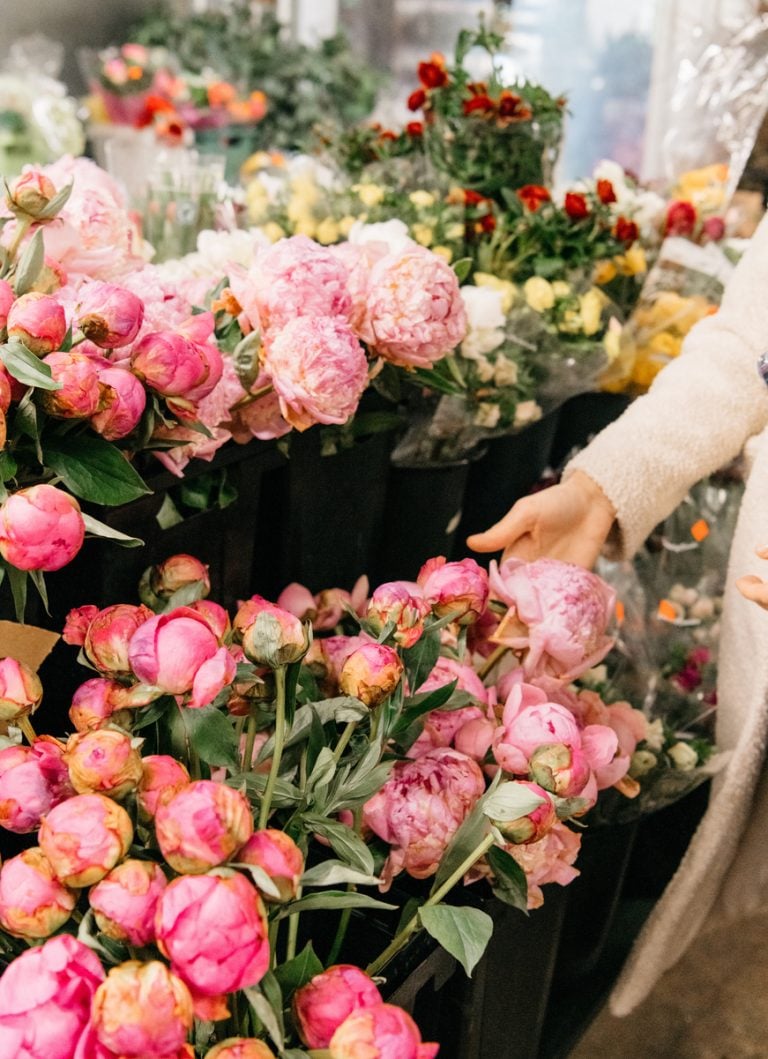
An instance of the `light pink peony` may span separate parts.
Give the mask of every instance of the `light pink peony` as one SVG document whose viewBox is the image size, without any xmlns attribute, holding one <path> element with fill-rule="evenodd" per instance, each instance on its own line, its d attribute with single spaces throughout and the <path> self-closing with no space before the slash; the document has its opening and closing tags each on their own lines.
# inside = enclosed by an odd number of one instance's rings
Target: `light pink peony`
<svg viewBox="0 0 768 1059">
<path fill-rule="evenodd" d="M 91 618 L 84 636 L 83 645 L 87 658 L 99 671 L 117 676 L 126 676 L 132 673 L 128 655 L 129 643 L 136 630 L 153 616 L 152 610 L 142 605 L 118 604 L 100 610 Z"/>
<path fill-rule="evenodd" d="M 420 586 L 414 582 L 394 581 L 379 586 L 374 590 L 369 603 L 367 613 L 368 620 L 372 623 L 376 632 L 380 632 L 387 624 L 394 623 L 393 639 L 403 648 L 410 648 L 420 639 L 424 626 L 424 618 L 430 613 L 430 606 L 425 600 Z"/>
<path fill-rule="evenodd" d="M 71 796 L 74 792 L 70 784 L 67 769 L 62 756 L 62 747 L 51 737 L 44 737 L 37 740 L 32 747 L 9 747 L 0 751 L 0 826 L 17 833 L 30 833 L 38 828 L 44 815 L 60 802 Z"/>
<path fill-rule="evenodd" d="M 363 816 L 365 824 L 392 847 L 382 875 L 388 882 L 403 869 L 416 878 L 425 878 L 434 874 L 450 840 L 485 789 L 483 775 L 477 763 L 454 749 L 434 749 L 415 761 L 397 762 L 384 786 L 364 806 Z"/>
<path fill-rule="evenodd" d="M 471 719 L 464 723 L 453 737 L 453 742 L 456 749 L 479 763 L 483 763 L 491 747 L 496 729 L 496 724 L 490 719 L 484 717 Z"/>
<path fill-rule="evenodd" d="M 50 368 L 52 377 L 60 386 L 59 390 L 45 392 L 41 399 L 46 412 L 55 418 L 72 419 L 86 419 L 95 415 L 102 409 L 104 402 L 104 389 L 100 382 L 98 366 L 94 360 L 76 350 L 68 352 L 54 352 L 43 358 L 43 362 Z"/>
<path fill-rule="evenodd" d="M 611 648 L 613 640 L 605 634 L 614 614 L 615 594 L 612 588 L 594 574 L 578 566 L 547 558 L 527 563 L 509 558 L 500 567 L 491 563 L 491 594 L 512 609 L 491 638 L 495 642 L 526 653 L 523 664 L 526 675 L 549 674 L 565 681 L 574 679 L 599 662 Z"/>
<path fill-rule="evenodd" d="M 39 677 L 25 664 L 12 657 L 0 658 L 0 722 L 9 722 L 33 713 L 38 707 L 42 699 L 43 689 Z"/>
<path fill-rule="evenodd" d="M 72 784 L 78 794 L 104 794 L 119 800 L 136 789 L 142 777 L 142 765 L 140 753 L 134 746 L 130 735 L 113 728 L 102 729 L 73 734 L 67 742 L 64 757 Z"/>
<path fill-rule="evenodd" d="M 205 1054 L 204 1059 L 274 1059 L 274 1054 L 264 1042 L 255 1038 L 229 1038 L 215 1046 Z"/>
<path fill-rule="evenodd" d="M 186 785 L 172 797 L 158 805 L 155 817 L 156 836 L 160 850 L 167 862 L 179 873 L 200 873 L 231 860 L 239 849 L 247 842 L 253 831 L 253 820 L 248 800 L 239 792 L 223 784 L 207 780 L 199 780 Z"/>
<path fill-rule="evenodd" d="M 255 887 L 241 874 L 226 875 L 199 875 L 179 877 L 169 884 L 159 902 L 156 920 L 156 932 L 159 948 L 170 961 L 172 969 L 189 987 L 194 997 L 212 998 L 257 984 L 269 969 L 270 955 L 267 920 L 263 904 Z"/>
<path fill-rule="evenodd" d="M 229 428 L 235 441 L 241 444 L 247 443 L 254 437 L 261 440 L 273 440 L 284 436 L 292 430 L 291 424 L 287 422 L 282 413 L 280 399 L 276 392 L 272 391 L 237 409 L 231 410 Z M 271 385 L 271 380 L 264 374 L 251 388 L 254 393 L 263 385 Z"/>
<path fill-rule="evenodd" d="M 191 690 L 198 670 L 219 651 L 218 641 L 207 623 L 196 611 L 186 607 L 179 607 L 167 613 L 155 615 L 139 626 L 131 638 L 128 653 L 130 668 L 141 682 L 161 689 L 166 694 L 181 695 Z"/>
<path fill-rule="evenodd" d="M 0 507 L 0 554 L 7 562 L 21 570 L 55 571 L 69 563 L 79 551 L 84 540 L 85 526 L 79 504 L 71 495 L 51 485 L 39 484 L 13 493 Z"/>
<path fill-rule="evenodd" d="M 160 804 L 169 799 L 190 783 L 190 776 L 184 765 L 169 755 L 148 755 L 142 759 L 142 778 L 140 782 L 137 798 L 140 813 L 144 819 L 153 819 Z"/>
<path fill-rule="evenodd" d="M 64 310 L 59 301 L 52 296 L 38 292 L 30 292 L 18 298 L 9 308 L 6 325 L 9 338 L 19 340 L 31 351 L 40 357 L 59 350 L 67 332 L 67 323 Z"/>
<path fill-rule="evenodd" d="M 313 622 L 317 614 L 317 605 L 315 597 L 307 587 L 296 582 L 291 582 L 279 595 L 276 602 L 278 606 L 292 614 L 302 622 L 307 621 Z"/>
<path fill-rule="evenodd" d="M 275 668 L 297 661 L 304 656 L 309 645 L 309 638 L 303 625 L 294 615 L 258 595 L 254 595 L 240 606 L 233 622 L 236 637 L 242 644 L 243 651 L 248 659 L 256 664 Z"/>
<path fill-rule="evenodd" d="M 396 650 L 383 644 L 371 643 L 364 643 L 352 652 L 346 659 L 341 670 L 339 685 L 342 693 L 357 698 L 370 708 L 375 708 L 393 693 L 402 680 L 404 669 L 404 665 Z"/>
<path fill-rule="evenodd" d="M 89 891 L 88 900 L 93 911 L 99 930 L 113 939 L 137 947 L 142 947 L 152 943 L 155 937 L 155 917 L 158 901 L 167 884 L 167 880 L 160 866 L 153 862 L 134 859 L 127 859 L 114 868 Z"/>
<path fill-rule="evenodd" d="M 354 965 L 341 964 L 332 966 L 313 977 L 310 981 L 295 992 L 292 1003 L 293 1014 L 300 1037 L 308 1048 L 317 1049 L 327 1048 L 336 1030 L 353 1012 L 381 1004 L 382 998 L 377 986 L 370 977 Z"/>
<path fill-rule="evenodd" d="M 453 658 L 440 656 L 430 674 L 424 682 L 417 690 L 419 694 L 430 692 L 456 681 L 456 690 L 464 692 L 470 695 L 479 703 L 485 706 L 489 701 L 488 691 L 475 671 L 470 665 L 462 663 Z"/>
<path fill-rule="evenodd" d="M 50 863 L 39 848 L 33 847 L 22 852 L 4 863 L 0 871 L 0 926 L 14 936 L 30 939 L 48 938 L 68 921 L 77 902 L 77 894 L 64 886 L 57 879 Z"/>
<path fill-rule="evenodd" d="M 417 582 L 421 588 L 425 599 L 439 618 L 455 615 L 458 622 L 463 625 L 473 624 L 485 610 L 489 592 L 487 573 L 473 559 L 468 558 L 455 562 L 448 562 L 441 556 L 428 560 L 419 571 Z"/>
<path fill-rule="evenodd" d="M 261 329 L 265 333 L 282 327 L 298 317 L 348 317 L 351 309 L 351 299 L 347 288 L 348 271 L 335 254 L 305 236 L 299 235 L 279 241 L 260 253 L 250 271 L 245 276 L 233 273 L 231 277 L 232 288 L 253 330 Z"/>
<path fill-rule="evenodd" d="M 126 854 L 133 839 L 133 827 L 126 811 L 118 803 L 100 794 L 76 795 L 54 807 L 43 820 L 39 834 L 39 845 L 51 863 L 58 878 L 65 886 L 76 887 L 89 886 L 103 878 Z"/>
<path fill-rule="evenodd" d="M 271 332 L 265 341 L 264 364 L 279 399 L 282 416 L 295 428 L 302 431 L 317 423 L 328 424 L 343 424 L 353 415 L 368 381 L 368 363 L 362 347 L 344 319 L 330 316 L 302 316 L 291 320 L 279 329 Z"/>
<path fill-rule="evenodd" d="M 304 857 L 300 849 L 289 835 L 280 830 L 267 828 L 255 831 L 237 853 L 237 862 L 253 865 L 263 869 L 280 891 L 280 900 L 284 902 L 295 899 L 298 893 L 299 881 L 304 869 Z M 265 894 L 264 899 L 268 902 L 272 899 Z"/>
<path fill-rule="evenodd" d="M 329 1044 L 329 1059 L 433 1059 L 438 1053 L 439 1045 L 431 1043 L 423 1043 L 418 1027 L 411 1017 L 402 1009 L 393 1005 L 383 1003 L 353 1012 L 336 1030 Z"/>
<path fill-rule="evenodd" d="M 71 1059 L 78 1054 L 78 1047 L 87 1030 L 90 1016 L 92 997 L 105 976 L 101 963 L 94 952 L 71 936 L 65 934 L 50 939 L 41 946 L 27 950 L 15 959 L 0 979 L 0 1055 L 22 1059 Z"/>
<path fill-rule="evenodd" d="M 91 425 L 96 432 L 109 441 L 120 440 L 132 432 L 140 421 L 146 406 L 146 391 L 137 377 L 131 371 L 119 366 L 97 366 L 98 380 L 101 386 L 102 407 L 90 417 Z"/>
<path fill-rule="evenodd" d="M 501 725 L 494 734 L 493 751 L 497 761 L 508 772 L 518 775 L 527 774 L 529 758 L 538 747 L 551 744 L 564 744 L 571 747 L 581 748 L 581 736 L 576 720 L 567 708 L 547 701 L 545 692 L 528 684 L 518 683 L 513 686 L 504 707 Z"/>
<path fill-rule="evenodd" d="M 452 746 L 459 733 L 470 723 L 483 719 L 485 715 L 479 707 L 470 706 L 452 710 L 436 709 L 426 715 L 422 732 L 407 752 L 408 758 L 415 759 L 436 748 Z"/>
<path fill-rule="evenodd" d="M 565 887 L 581 873 L 573 866 L 579 852 L 581 843 L 581 834 L 571 830 L 561 822 L 557 822 L 548 833 L 540 840 L 527 845 L 512 845 L 505 847 L 526 873 L 528 885 L 528 909 L 540 908 L 544 899 L 541 886 L 551 882 Z"/>
<path fill-rule="evenodd" d="M 365 311 L 358 333 L 374 353 L 397 365 L 407 368 L 429 368 L 457 347 L 466 335 L 467 320 L 457 278 L 452 269 L 432 252 L 420 246 L 413 245 L 381 258 L 372 266 L 368 279 Z"/>
<path fill-rule="evenodd" d="M 190 708 L 201 708 L 213 702 L 221 692 L 233 682 L 236 675 L 237 665 L 228 648 L 221 646 L 214 655 L 200 666 L 194 677 L 190 697 L 185 704 Z"/>
<path fill-rule="evenodd" d="M 128 345 L 136 339 L 144 317 L 143 303 L 133 292 L 115 285 L 99 281 L 82 285 L 76 314 L 77 324 L 84 335 L 93 343 L 103 349 L 115 349 Z"/>
<path fill-rule="evenodd" d="M 97 1041 L 123 1059 L 143 1059 L 151 1055 L 167 1059 L 183 1046 L 194 1021 L 193 1000 L 186 985 L 157 959 L 146 963 L 131 960 L 112 968 L 93 996 L 91 1022 Z"/>
<path fill-rule="evenodd" d="M 190 604 L 189 608 L 205 621 L 220 643 L 230 640 L 231 624 L 227 611 L 220 605 L 208 599 L 201 599 Z"/>
</svg>

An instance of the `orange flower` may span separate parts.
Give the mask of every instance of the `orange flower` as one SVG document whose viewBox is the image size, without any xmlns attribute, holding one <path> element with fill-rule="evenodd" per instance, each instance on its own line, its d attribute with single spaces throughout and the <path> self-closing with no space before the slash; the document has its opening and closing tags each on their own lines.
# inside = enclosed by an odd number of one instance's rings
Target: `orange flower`
<svg viewBox="0 0 768 1059">
<path fill-rule="evenodd" d="M 237 95 L 235 88 L 229 83 L 224 81 L 219 81 L 209 84 L 207 90 L 208 102 L 210 106 L 215 107 L 225 106 L 231 103 L 236 99 Z"/>
<path fill-rule="evenodd" d="M 598 179 L 596 186 L 597 195 L 601 203 L 606 204 L 616 203 L 617 199 L 613 185 L 610 180 L 604 179 Z"/>
</svg>

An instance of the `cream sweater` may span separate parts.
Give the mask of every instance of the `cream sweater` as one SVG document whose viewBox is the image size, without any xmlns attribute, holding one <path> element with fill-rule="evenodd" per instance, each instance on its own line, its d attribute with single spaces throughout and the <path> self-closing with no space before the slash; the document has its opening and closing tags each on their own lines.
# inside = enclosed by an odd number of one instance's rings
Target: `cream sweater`
<svg viewBox="0 0 768 1059">
<path fill-rule="evenodd" d="M 755 458 L 746 487 L 730 556 L 723 614 L 718 695 L 717 745 L 732 755 L 715 781 L 710 806 L 677 872 L 639 938 L 610 1000 L 613 1013 L 624 1016 L 642 1001 L 664 971 L 675 963 L 702 927 L 768 907 L 768 773 L 764 768 L 768 735 L 768 612 L 742 598 L 733 585 L 738 576 L 751 573 L 768 579 L 768 563 L 755 557 L 754 548 L 768 544 L 768 388 L 757 373 L 756 359 L 768 349 L 768 216 L 761 224 L 729 283 L 720 311 L 695 327 L 684 344 L 683 354 L 658 376 L 648 394 L 638 400 L 569 464 L 566 475 L 579 468 L 598 483 L 616 508 L 619 533 L 612 550 L 630 558 L 652 529 L 680 503 L 691 484 L 735 458 L 752 436 Z"/>
</svg>

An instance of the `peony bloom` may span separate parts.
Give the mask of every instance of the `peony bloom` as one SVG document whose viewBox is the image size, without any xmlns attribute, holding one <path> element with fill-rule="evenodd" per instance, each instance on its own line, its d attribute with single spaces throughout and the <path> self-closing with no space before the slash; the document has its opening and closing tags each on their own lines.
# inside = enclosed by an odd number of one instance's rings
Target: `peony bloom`
<svg viewBox="0 0 768 1059">
<path fill-rule="evenodd" d="M 351 310 L 351 299 L 347 288 L 348 271 L 332 252 L 301 234 L 279 241 L 260 253 L 247 276 L 232 276 L 232 287 L 253 330 L 261 329 L 263 333 L 278 330 L 299 317 L 348 317 Z"/>
<path fill-rule="evenodd" d="M 582 835 L 571 830 L 559 820 L 541 840 L 525 845 L 510 845 L 505 848 L 515 859 L 525 872 L 528 884 L 528 909 L 540 908 L 544 899 L 540 886 L 555 882 L 565 887 L 581 873 L 573 866 L 579 853 Z"/>
<path fill-rule="evenodd" d="M 527 676 L 545 673 L 566 681 L 574 679 L 600 661 L 611 648 L 613 641 L 605 632 L 614 615 L 615 593 L 607 584 L 594 574 L 580 567 L 553 559 L 542 558 L 527 564 L 517 559 L 508 559 L 499 566 L 491 564 L 491 590 L 493 595 L 512 608 L 491 638 L 495 642 L 526 653 L 523 664 Z"/>
<path fill-rule="evenodd" d="M 93 359 L 75 349 L 69 352 L 55 352 L 44 357 L 43 362 L 50 368 L 52 377 L 59 385 L 59 390 L 44 392 L 41 399 L 46 412 L 55 418 L 70 419 L 86 419 L 97 414 L 103 406 L 103 389 L 100 383 L 98 366 Z"/>
<path fill-rule="evenodd" d="M 73 794 L 60 744 L 49 736 L 37 740 L 32 747 L 16 746 L 0 750 L 0 826 L 16 833 L 27 833 L 37 830 L 44 815 L 57 804 Z"/>
<path fill-rule="evenodd" d="M 205 599 L 201 599 L 190 604 L 189 608 L 205 621 L 220 643 L 228 639 L 231 631 L 231 625 L 228 613 L 223 607 L 212 601 Z"/>
<path fill-rule="evenodd" d="M 240 606 L 233 623 L 236 637 L 241 643 L 246 657 L 256 664 L 275 668 L 300 660 L 305 654 L 309 645 L 309 638 L 303 625 L 294 615 L 258 595 L 254 595 Z"/>
<path fill-rule="evenodd" d="M 364 312 L 358 334 L 374 353 L 397 365 L 407 368 L 429 368 L 458 346 L 466 334 L 466 316 L 456 276 L 452 269 L 436 255 L 423 247 L 413 244 L 398 253 L 388 254 L 375 263 L 370 271 Z"/>
<path fill-rule="evenodd" d="M 74 693 L 69 713 L 69 717 L 76 731 L 81 732 L 92 731 L 106 726 L 119 706 L 119 697 L 125 690 L 121 684 L 106 678 L 91 678 L 78 687 Z"/>
<path fill-rule="evenodd" d="M 529 774 L 536 783 L 561 798 L 572 798 L 582 793 L 590 779 L 591 770 L 587 754 L 579 747 L 561 743 L 538 746 L 530 755 Z"/>
<path fill-rule="evenodd" d="M 201 780 L 187 784 L 171 798 L 161 803 L 156 810 L 155 821 L 157 841 L 164 858 L 178 873 L 200 873 L 233 859 L 235 853 L 247 842 L 253 831 L 253 820 L 248 800 L 239 792 L 223 784 L 207 780 Z"/>
<path fill-rule="evenodd" d="M 144 819 L 153 819 L 160 804 L 169 799 L 184 787 L 190 783 L 190 776 L 184 765 L 171 756 L 165 755 L 150 755 L 142 758 L 142 775 L 137 796 L 139 810 Z"/>
<path fill-rule="evenodd" d="M 104 794 L 116 799 L 121 799 L 131 792 L 136 790 L 142 777 L 142 765 L 140 753 L 134 746 L 130 735 L 112 728 L 105 728 L 71 735 L 67 742 L 64 757 L 72 784 L 78 794 Z"/>
<path fill-rule="evenodd" d="M 118 803 L 100 794 L 76 795 L 54 807 L 43 820 L 39 834 L 39 844 L 61 882 L 69 887 L 83 887 L 98 882 L 126 855 L 133 839 L 133 828 L 128 814 Z"/>
<path fill-rule="evenodd" d="M 78 608 L 71 609 L 66 615 L 62 638 L 64 642 L 70 645 L 83 646 L 85 642 L 85 638 L 90 624 L 99 612 L 99 608 L 94 605 L 85 605 Z"/>
<path fill-rule="evenodd" d="M 136 339 L 144 317 L 144 307 L 140 298 L 130 291 L 115 285 L 99 281 L 86 284 L 81 288 L 76 314 L 77 325 L 87 338 L 102 349 L 113 349 L 127 346 Z"/>
<path fill-rule="evenodd" d="M 99 930 L 109 937 L 136 947 L 141 947 L 153 943 L 155 936 L 154 923 L 158 901 L 167 884 L 166 878 L 158 863 L 128 858 L 114 868 L 90 890 L 88 898 L 90 906 L 93 910 Z"/>
<path fill-rule="evenodd" d="M 383 644 L 371 643 L 364 643 L 348 656 L 342 667 L 339 682 L 342 693 L 357 698 L 370 708 L 374 708 L 391 695 L 400 683 L 404 670 L 404 665 L 396 650 Z"/>
<path fill-rule="evenodd" d="M 402 648 L 409 648 L 419 640 L 423 631 L 424 619 L 429 613 L 430 607 L 424 598 L 420 586 L 414 582 L 396 581 L 383 584 L 376 588 L 368 605 L 367 616 L 378 634 L 389 622 L 394 624 L 393 638 Z"/>
<path fill-rule="evenodd" d="M 408 757 L 414 759 L 422 756 L 432 749 L 451 746 L 466 726 L 486 719 L 480 707 L 468 706 L 454 710 L 436 709 L 431 711 L 424 720 L 424 726 L 419 736 L 407 752 Z M 481 761 L 483 756 L 473 753 L 468 756 Z M 490 726 L 493 731 L 492 722 L 486 721 Z"/>
<path fill-rule="evenodd" d="M 0 926 L 14 936 L 30 939 L 48 938 L 68 921 L 77 901 L 77 894 L 60 883 L 50 863 L 39 848 L 34 847 L 25 850 L 4 863 L 0 871 Z"/>
<path fill-rule="evenodd" d="M 358 636 L 334 636 L 314 640 L 306 656 L 305 664 L 309 666 L 320 682 L 325 693 L 330 696 L 338 693 L 341 671 L 346 660 L 353 651 L 363 644 L 373 642 L 365 635 Z"/>
<path fill-rule="evenodd" d="M 168 613 L 153 616 L 139 626 L 131 638 L 128 653 L 130 668 L 141 682 L 161 689 L 165 694 L 181 695 L 191 690 L 198 670 L 219 651 L 219 644 L 209 625 L 197 612 L 187 607 L 178 607 Z"/>
<path fill-rule="evenodd" d="M 426 680 L 415 690 L 420 694 L 433 691 L 456 681 L 456 691 L 462 691 L 470 695 L 480 704 L 487 705 L 489 701 L 489 693 L 473 668 L 450 657 L 440 656 Z"/>
<path fill-rule="evenodd" d="M 196 341 L 174 332 L 154 332 L 144 336 L 133 348 L 130 361 L 131 369 L 147 386 L 165 397 L 195 402 L 200 400 L 211 392 L 221 377 L 223 369 L 221 355 L 217 348 L 206 343 Z"/>
<path fill-rule="evenodd" d="M 485 789 L 483 774 L 475 761 L 452 749 L 434 749 L 415 761 L 397 762 L 384 786 L 364 806 L 363 816 L 365 824 L 392 847 L 383 875 L 388 881 L 403 869 L 416 878 L 425 878 L 434 874 L 450 840 Z"/>
<path fill-rule="evenodd" d="M 353 1012 L 382 1004 L 381 994 L 372 979 L 356 966 L 343 964 L 333 966 L 314 976 L 310 981 L 295 992 L 292 1004 L 293 1013 L 299 1035 L 306 1046 L 313 1049 L 327 1048 L 336 1030 Z"/>
<path fill-rule="evenodd" d="M 88 1028 L 93 994 L 105 976 L 100 961 L 93 951 L 71 936 L 65 934 L 49 939 L 42 946 L 29 949 L 14 960 L 0 978 L 0 1055 L 22 1059 L 70 1059 L 78 1053 L 78 1046 Z"/>
<path fill-rule="evenodd" d="M 455 562 L 447 562 L 444 557 L 436 557 L 427 561 L 418 573 L 417 582 L 421 588 L 425 599 L 439 618 L 454 614 L 461 625 L 469 625 L 476 621 L 485 610 L 489 591 L 487 574 L 471 557 Z"/>
<path fill-rule="evenodd" d="M 79 505 L 74 497 L 51 485 L 39 484 L 13 493 L 0 507 L 0 554 L 7 562 L 21 570 L 55 571 L 69 563 L 79 551 L 84 540 L 85 526 Z"/>
<path fill-rule="evenodd" d="M 295 428 L 302 431 L 315 424 L 343 424 L 353 415 L 368 381 L 368 363 L 362 347 L 345 320 L 340 317 L 321 316 L 317 317 L 299 316 L 267 336 L 264 349 L 264 365 L 279 399 L 282 416 Z"/>
<path fill-rule="evenodd" d="M 237 665 L 228 648 L 221 646 L 215 654 L 201 665 L 194 676 L 190 698 L 185 705 L 191 708 L 201 708 L 213 702 L 221 692 L 233 682 L 236 676 Z"/>
<path fill-rule="evenodd" d="M 270 828 L 255 831 L 242 847 L 237 854 L 237 862 L 260 867 L 275 884 L 280 892 L 280 900 L 284 902 L 292 900 L 297 896 L 299 881 L 304 869 L 304 857 L 300 849 L 289 835 L 282 831 Z M 270 895 L 264 895 L 264 899 L 269 903 Z"/>
<path fill-rule="evenodd" d="M 264 1042 L 255 1038 L 229 1038 L 216 1045 L 206 1053 L 204 1059 L 274 1059 L 274 1054 Z"/>
<path fill-rule="evenodd" d="M 64 308 L 53 296 L 36 292 L 30 292 L 18 298 L 11 306 L 8 313 L 6 325 L 9 339 L 18 339 L 32 352 L 39 356 L 44 356 L 60 349 L 67 332 L 67 325 Z"/>
<path fill-rule="evenodd" d="M 581 748 L 581 737 L 579 727 L 573 714 L 564 706 L 548 701 L 546 693 L 541 689 L 525 683 L 517 683 L 512 685 L 504 707 L 501 724 L 494 733 L 493 750 L 496 760 L 509 773 L 519 775 L 527 774 L 530 757 L 537 748 L 552 744 L 564 744 L 570 747 Z"/>
<path fill-rule="evenodd" d="M 11 183 L 7 200 L 11 206 L 33 218 L 37 218 L 57 193 L 57 188 L 47 175 L 39 169 L 30 167 Z"/>
<path fill-rule="evenodd" d="M 113 365 L 105 367 L 97 365 L 98 378 L 102 394 L 101 409 L 90 416 L 90 422 L 93 429 L 108 441 L 120 440 L 132 432 L 139 423 L 146 407 L 146 392 L 143 385 L 135 375 L 124 367 Z"/>
<path fill-rule="evenodd" d="M 43 689 L 39 677 L 29 667 L 13 658 L 5 657 L 0 659 L 0 722 L 11 722 L 35 712 L 42 699 Z"/>
<path fill-rule="evenodd" d="M 143 963 L 133 959 L 112 968 L 95 993 L 92 1004 L 91 1023 L 98 1041 L 112 1052 L 126 1059 L 141 1059 L 148 1056 L 169 1057 L 183 1046 L 194 1019 L 192 998 L 186 985 L 159 960 Z"/>
<path fill-rule="evenodd" d="M 138 628 L 153 616 L 148 607 L 125 604 L 117 604 L 98 611 L 92 618 L 86 630 L 83 642 L 84 651 L 88 659 L 99 671 L 117 676 L 126 676 L 132 673 L 128 655 L 129 642 Z"/>
<path fill-rule="evenodd" d="M 317 615 L 317 603 L 315 597 L 307 587 L 296 582 L 292 582 L 281 592 L 277 599 L 277 606 L 289 612 L 303 622 L 308 621 L 313 622 Z"/>
<path fill-rule="evenodd" d="M 403 1059 L 434 1059 L 440 1047 L 436 1044 L 423 1043 L 416 1023 L 403 1009 L 386 1003 L 381 1004 L 354 1012 L 343 1022 L 335 1032 L 329 1044 L 330 1059 Z"/>
<path fill-rule="evenodd" d="M 163 600 L 168 600 L 179 590 L 199 584 L 201 596 L 207 596 L 210 591 L 210 579 L 207 566 L 193 556 L 185 554 L 177 554 L 152 567 L 149 576 L 150 587 L 155 595 Z"/>
<path fill-rule="evenodd" d="M 257 890 L 243 875 L 199 875 L 179 877 L 170 883 L 160 898 L 156 920 L 157 944 L 171 963 L 172 970 L 184 980 L 196 998 L 218 998 L 222 995 L 257 984 L 269 969 L 270 950 L 265 910 Z"/>
</svg>

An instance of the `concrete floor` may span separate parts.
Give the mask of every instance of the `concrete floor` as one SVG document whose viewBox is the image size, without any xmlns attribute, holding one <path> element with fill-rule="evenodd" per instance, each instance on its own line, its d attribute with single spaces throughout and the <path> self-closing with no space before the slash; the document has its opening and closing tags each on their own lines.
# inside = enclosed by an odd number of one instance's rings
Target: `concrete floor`
<svg viewBox="0 0 768 1059">
<path fill-rule="evenodd" d="M 615 1019 L 604 1009 L 569 1059 L 768 1059 L 768 915 L 762 915 L 701 936 L 680 963 L 666 974 L 649 998 L 626 1019 Z"/>
</svg>

